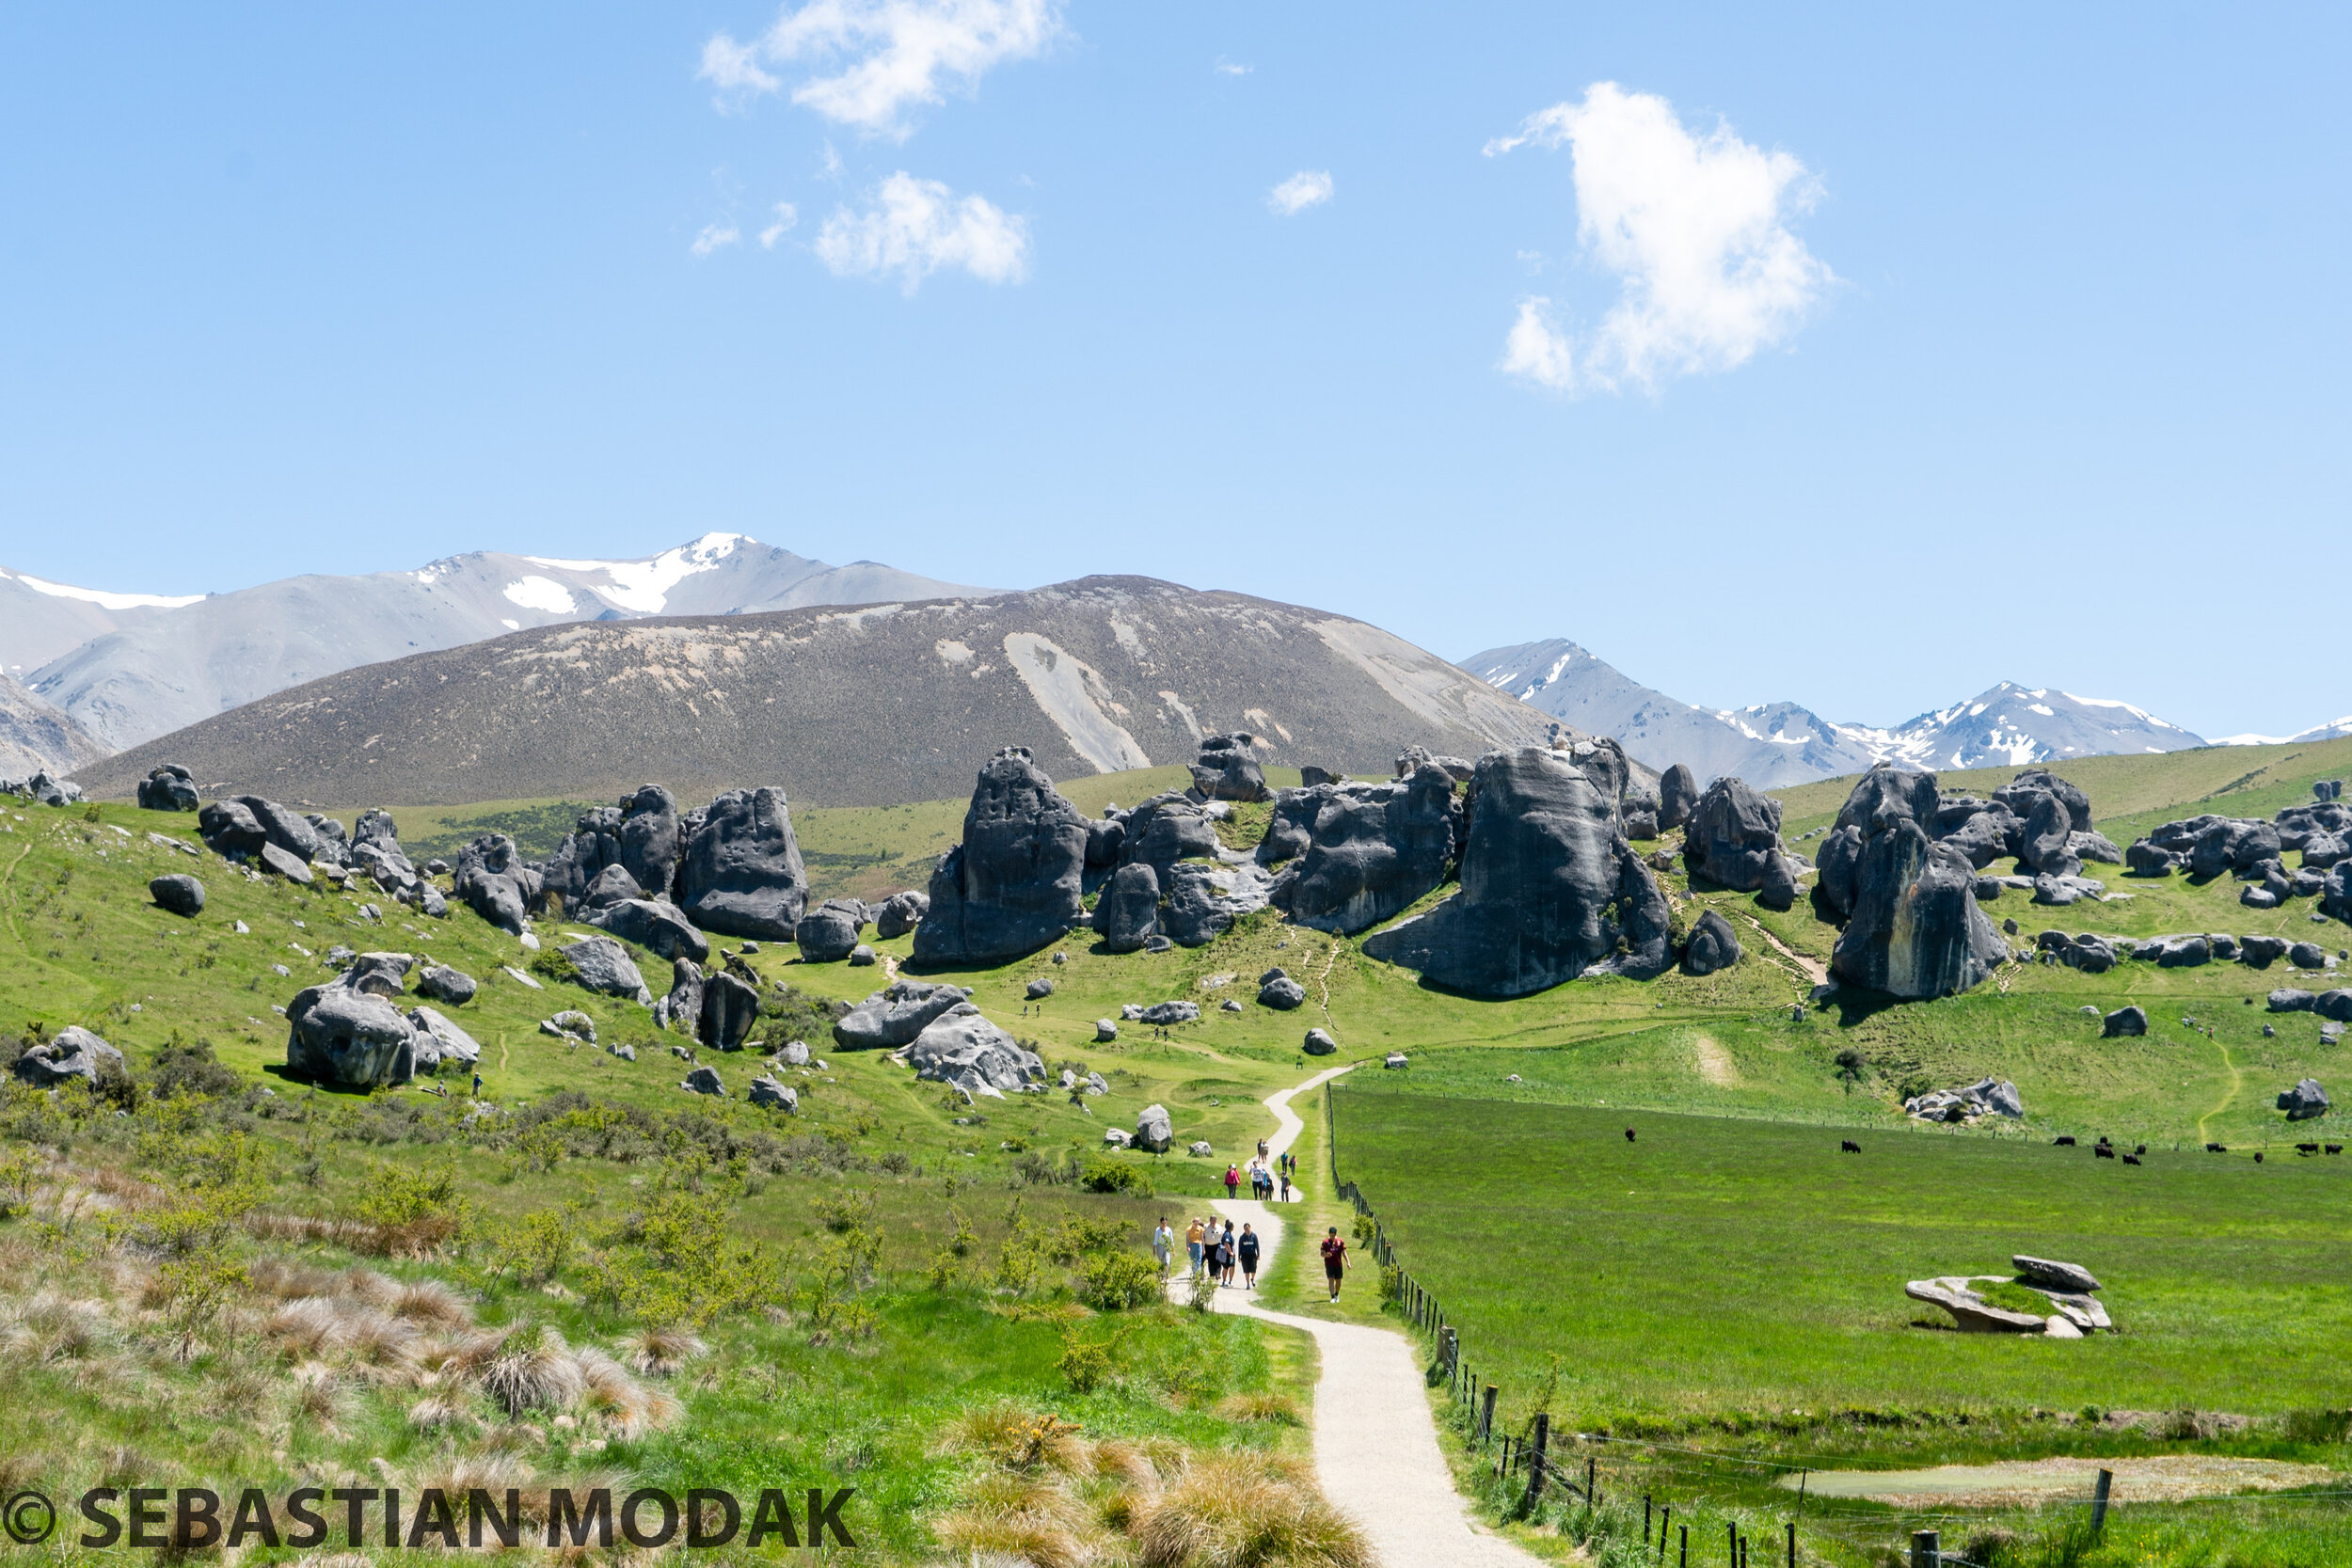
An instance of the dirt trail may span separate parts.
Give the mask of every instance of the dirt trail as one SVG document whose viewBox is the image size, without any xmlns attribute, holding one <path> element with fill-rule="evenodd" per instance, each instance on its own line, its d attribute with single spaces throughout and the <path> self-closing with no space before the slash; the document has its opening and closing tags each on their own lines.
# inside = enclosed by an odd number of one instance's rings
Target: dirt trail
<svg viewBox="0 0 2352 1568">
<path fill-rule="evenodd" d="M 2243 1088 L 2243 1072 L 2235 1067 L 2225 1043 L 2214 1040 L 2225 1069 L 2231 1074 L 2231 1086 L 2229 1092 L 2218 1104 L 2200 1117 L 2198 1123 L 2198 1137 L 2201 1145 L 2210 1140 L 2206 1125 L 2211 1119 L 2226 1111 L 2234 1103 Z"/>
<path fill-rule="evenodd" d="M 1744 917 L 1765 942 L 1815 985 L 1827 984 L 1829 977 L 1826 967 L 1818 960 L 1800 954 L 1791 949 L 1753 916 Z"/>
<path fill-rule="evenodd" d="M 1710 1037 L 1701 1035 L 1693 1037 L 1700 1074 L 1715 1086 L 1733 1087 L 1740 1085 L 1741 1078 L 1735 1063 L 1727 1052 Z"/>
<path fill-rule="evenodd" d="M 1540 1560 L 1515 1544 L 1473 1527 L 1439 1447 L 1416 1348 L 1404 1335 L 1387 1329 L 1324 1322 L 1264 1309 L 1239 1291 L 1219 1291 L 1214 1309 L 1248 1315 L 1303 1331 L 1316 1339 L 1322 1362 L 1313 1412 L 1314 1460 L 1318 1478 L 1329 1500 L 1359 1523 L 1384 1568 L 1441 1564 L 1449 1568 L 1536 1568 Z M 1285 1240 L 1285 1225 L 1272 1207 L 1250 1201 L 1216 1200 L 1214 1207 L 1237 1224 L 1249 1223 L 1263 1239 L 1266 1271 Z M 1329 1069 L 1265 1101 L 1279 1124 L 1269 1149 L 1286 1151 L 1304 1127 L 1289 1101 L 1350 1069 Z M 1368 1273 L 1357 1273 L 1351 1289 L 1367 1289 Z"/>
</svg>

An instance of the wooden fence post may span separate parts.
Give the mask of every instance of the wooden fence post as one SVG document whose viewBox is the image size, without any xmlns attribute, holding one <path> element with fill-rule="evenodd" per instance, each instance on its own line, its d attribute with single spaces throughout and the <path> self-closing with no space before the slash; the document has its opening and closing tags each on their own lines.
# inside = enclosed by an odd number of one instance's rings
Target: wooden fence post
<svg viewBox="0 0 2352 1568">
<path fill-rule="evenodd" d="M 2102 1533 L 2108 1506 L 2113 1477 L 2109 1470 L 2103 1468 L 2097 1472 L 2092 1508 L 2092 1530 L 2094 1537 Z"/>
<path fill-rule="evenodd" d="M 1791 1521 L 1787 1524 L 1787 1568 L 1797 1568 L 1797 1545 L 1795 1522 Z"/>
<path fill-rule="evenodd" d="M 1484 1442 L 1491 1437 L 1494 1411 L 1499 1391 L 1497 1386 L 1488 1383 L 1485 1388 L 1479 1428 L 1480 1440 Z"/>
<path fill-rule="evenodd" d="M 1739 1568 L 1739 1538 L 1736 1523 L 1727 1522 L 1726 1527 L 1730 1568 Z"/>
<path fill-rule="evenodd" d="M 1598 1499 L 1597 1490 L 1597 1460 L 1592 1456 L 1588 1456 L 1587 1480 L 1585 1490 L 1585 1498 L 1589 1508 L 1597 1507 Z"/>
<path fill-rule="evenodd" d="M 1535 1418 L 1534 1445 L 1534 1450 L 1524 1503 L 1524 1512 L 1532 1513 L 1541 1495 L 1545 1478 L 1549 1431 L 1549 1417 L 1548 1412 L 1538 1412 Z"/>
<path fill-rule="evenodd" d="M 1687 1525 L 1679 1528 L 1679 1554 L 1678 1568 L 1689 1568 L 1689 1529 Z"/>
<path fill-rule="evenodd" d="M 1914 1531 L 1912 1538 L 1911 1568 L 1941 1568 L 1940 1538 L 1937 1529 Z"/>
<path fill-rule="evenodd" d="M 1670 1504 L 1662 1506 L 1658 1539 L 1659 1551 L 1658 1555 L 1659 1562 L 1662 1565 L 1665 1560 L 1668 1528 L 1671 1521 L 1672 1508 Z M 1683 1531 L 1687 1539 L 1687 1526 Z"/>
</svg>

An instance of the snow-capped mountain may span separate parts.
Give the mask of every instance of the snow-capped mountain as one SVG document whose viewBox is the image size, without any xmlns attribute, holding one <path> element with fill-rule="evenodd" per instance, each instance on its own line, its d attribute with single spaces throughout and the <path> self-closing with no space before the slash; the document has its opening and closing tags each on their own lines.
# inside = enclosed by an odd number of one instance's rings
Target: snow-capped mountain
<svg viewBox="0 0 2352 1568">
<path fill-rule="evenodd" d="M 2247 734 L 2217 738 L 2214 745 L 2257 745 L 2308 743 L 2352 736 L 2352 715 L 2347 715 L 2288 736 L 2273 736 Z"/>
<path fill-rule="evenodd" d="M 106 629 L 36 668 L 25 683 L 116 750 L 125 748 L 274 692 L 340 671 L 557 623 L 663 615 L 733 613 L 821 605 L 992 594 L 863 561 L 837 568 L 738 534 L 712 533 L 648 558 L 626 561 L 567 560 L 484 551 L 450 557 L 413 571 L 291 578 L 231 593 L 173 602 L 138 624 Z"/>
<path fill-rule="evenodd" d="M 0 672 L 23 681 L 33 671 L 92 638 L 151 620 L 161 614 L 197 602 L 202 595 L 176 596 L 105 592 L 56 583 L 0 567 Z"/>
<path fill-rule="evenodd" d="M 1701 709 L 1638 684 L 1572 641 L 1554 640 L 1478 653 L 1461 666 L 1500 689 L 1589 732 L 1615 736 L 1634 758 L 1661 769 L 1681 761 L 1703 780 L 1731 775 L 1766 789 L 1859 771 L 1883 759 L 1930 770 L 2010 766 L 2122 752 L 2161 752 L 2201 746 L 2204 740 L 2130 704 L 2002 683 L 1977 697 L 1887 728 L 1828 721 L 1797 704 L 1780 703 L 1732 710 Z"/>
</svg>

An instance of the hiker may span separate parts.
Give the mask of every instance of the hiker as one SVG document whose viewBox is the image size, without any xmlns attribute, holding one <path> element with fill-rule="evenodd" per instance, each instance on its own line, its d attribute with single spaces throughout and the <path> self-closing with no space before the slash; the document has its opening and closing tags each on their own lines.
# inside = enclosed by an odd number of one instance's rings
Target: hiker
<svg viewBox="0 0 2352 1568">
<path fill-rule="evenodd" d="M 1205 1228 L 1201 1220 L 1196 1217 L 1190 1223 L 1187 1235 L 1191 1276 L 1197 1279 L 1202 1272 L 1205 1236 Z"/>
<path fill-rule="evenodd" d="M 472 1096 L 477 1099 L 480 1097 L 484 1081 L 481 1074 L 477 1069 L 472 1076 Z"/>
<path fill-rule="evenodd" d="M 1221 1234 L 1213 1229 L 1209 1233 L 1205 1255 L 1205 1272 L 1208 1281 L 1214 1286 L 1221 1285 L 1221 1277 L 1225 1267 L 1224 1247 Z"/>
<path fill-rule="evenodd" d="M 1270 1151 L 1267 1140 L 1261 1138 L 1257 1144 L 1257 1153 L 1259 1161 L 1263 1162 L 1269 1157 Z"/>
<path fill-rule="evenodd" d="M 1248 1224 L 1244 1224 L 1238 1243 L 1240 1263 L 1245 1278 L 1245 1289 L 1254 1290 L 1261 1251 L 1261 1241 Z"/>
<path fill-rule="evenodd" d="M 1330 1300 L 1336 1303 L 1347 1267 L 1347 1247 L 1335 1226 L 1328 1228 L 1326 1240 L 1321 1244 L 1320 1249 L 1324 1261 Z"/>
<path fill-rule="evenodd" d="M 1174 1241 L 1174 1233 L 1167 1218 L 1164 1214 L 1159 1219 L 1152 1240 L 1152 1246 L 1163 1278 L 1170 1274 Z"/>
<path fill-rule="evenodd" d="M 1222 1269 L 1222 1285 L 1232 1287 L 1238 1261 L 1237 1247 L 1232 1220 L 1225 1221 L 1225 1227 L 1219 1247 Z"/>
<path fill-rule="evenodd" d="M 1238 1167 L 1229 1163 L 1229 1167 L 1223 1179 L 1224 1184 L 1227 1188 L 1229 1202 L 1236 1197 L 1240 1180 Z"/>
<path fill-rule="evenodd" d="M 1287 1202 L 1292 1200 L 1292 1183 L 1290 1174 L 1286 1171 L 1279 1177 L 1280 1201 Z"/>
</svg>

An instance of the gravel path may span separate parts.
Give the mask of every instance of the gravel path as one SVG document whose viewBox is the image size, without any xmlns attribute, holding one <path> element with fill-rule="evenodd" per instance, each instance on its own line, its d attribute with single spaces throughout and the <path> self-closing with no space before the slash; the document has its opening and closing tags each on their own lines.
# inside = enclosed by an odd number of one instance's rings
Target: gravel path
<svg viewBox="0 0 2352 1568">
<path fill-rule="evenodd" d="M 1362 1527 L 1384 1568 L 1536 1568 L 1540 1560 L 1509 1542 L 1475 1528 L 1452 1479 L 1430 1411 L 1418 1350 L 1406 1337 L 1390 1330 L 1324 1322 L 1264 1309 L 1239 1290 L 1217 1291 L 1215 1310 L 1242 1313 L 1304 1331 L 1317 1341 L 1322 1361 L 1313 1411 L 1313 1448 L 1317 1476 L 1327 1497 Z M 1237 1224 L 1249 1223 L 1264 1240 L 1262 1275 L 1271 1273 L 1271 1257 L 1286 1242 L 1279 1208 L 1247 1200 L 1216 1200 L 1214 1207 Z M 1304 1126 L 1289 1106 L 1293 1096 L 1312 1091 L 1348 1068 L 1328 1070 L 1265 1101 L 1280 1127 L 1269 1145 L 1275 1154 L 1288 1149 Z M 1351 1272 L 1351 1290 L 1367 1290 L 1370 1274 Z"/>
</svg>

